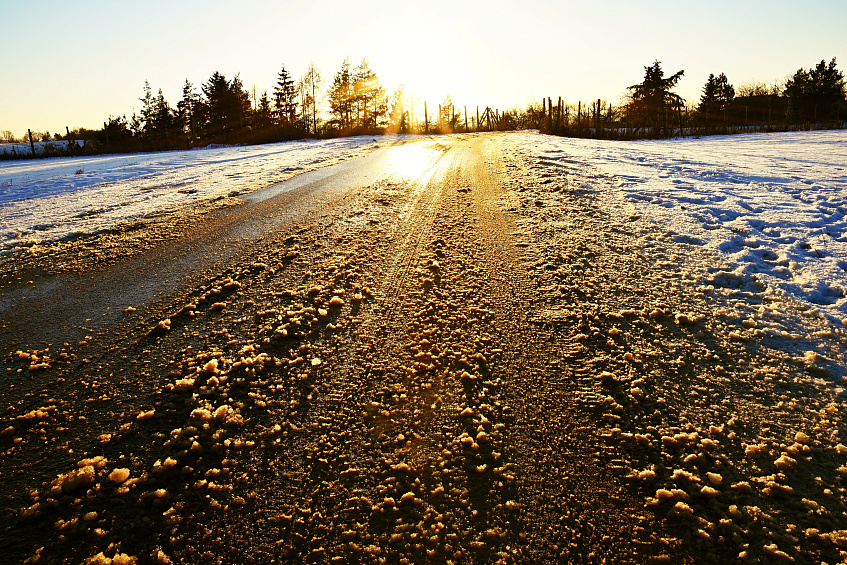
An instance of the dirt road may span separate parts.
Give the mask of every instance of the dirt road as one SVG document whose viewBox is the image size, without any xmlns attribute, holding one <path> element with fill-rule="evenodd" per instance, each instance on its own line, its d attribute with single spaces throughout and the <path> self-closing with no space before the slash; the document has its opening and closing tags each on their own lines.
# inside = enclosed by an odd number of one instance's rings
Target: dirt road
<svg viewBox="0 0 847 565">
<path fill-rule="evenodd" d="M 6 369 L 0 427 L 0 525 L 9 562 L 216 563 L 325 562 L 454 563 L 839 562 L 847 549 L 844 403 L 825 382 L 844 361 L 845 335 L 679 244 L 601 189 L 602 180 L 579 166 L 548 163 L 513 147 L 507 134 L 445 137 L 392 147 L 360 159 L 309 173 L 246 197 L 246 205 L 209 214 L 204 223 L 183 227 L 181 237 L 136 254 L 111 240 L 72 275 L 20 270 L 3 274 L 1 336 Z M 817 351 L 797 356 L 797 337 L 766 330 L 776 314 L 816 335 Z"/>
</svg>

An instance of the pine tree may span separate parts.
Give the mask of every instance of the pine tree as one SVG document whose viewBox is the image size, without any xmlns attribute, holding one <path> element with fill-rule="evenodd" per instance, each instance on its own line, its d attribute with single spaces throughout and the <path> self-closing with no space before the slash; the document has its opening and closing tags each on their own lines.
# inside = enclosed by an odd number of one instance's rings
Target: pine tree
<svg viewBox="0 0 847 565">
<path fill-rule="evenodd" d="M 141 119 L 134 110 L 131 119 L 129 123 L 129 128 L 134 137 L 139 137 L 143 135 L 143 123 Z"/>
<path fill-rule="evenodd" d="M 684 74 L 683 69 L 669 77 L 665 77 L 660 62 L 655 61 L 653 65 L 645 68 L 644 82 L 628 87 L 630 94 L 630 114 L 638 120 L 641 125 L 654 126 L 664 130 L 667 124 L 667 109 L 679 107 L 684 101 L 680 96 L 669 91 L 677 84 Z"/>
<path fill-rule="evenodd" d="M 783 94 L 789 98 L 794 120 L 799 121 L 817 119 L 831 119 L 840 115 L 844 107 L 847 90 L 842 72 L 836 69 L 836 60 L 834 57 L 828 65 L 823 59 L 813 68 L 807 71 L 801 68 L 786 83 Z"/>
<path fill-rule="evenodd" d="M 353 80 L 353 96 L 356 106 L 358 124 L 364 128 L 379 128 L 387 112 L 387 103 L 384 89 L 381 85 L 378 76 L 371 70 L 368 61 L 364 58 L 356 69 Z"/>
<path fill-rule="evenodd" d="M 727 82 L 729 81 L 723 72 L 716 78 L 714 74 L 710 74 L 703 88 L 699 106 L 697 111 L 706 118 L 707 122 L 726 123 L 728 108 L 735 96 L 735 91 L 733 86 Z"/>
<path fill-rule="evenodd" d="M 277 77 L 277 82 L 274 88 L 274 106 L 276 113 L 278 124 L 284 126 L 293 124 L 296 118 L 297 94 L 293 79 L 283 66 Z"/>
<path fill-rule="evenodd" d="M 189 139 L 194 139 L 199 134 L 196 119 L 196 115 L 198 103 L 197 95 L 192 84 L 186 78 L 182 93 L 182 98 L 177 105 L 177 119 L 180 131 L 184 134 L 187 134 Z"/>
<path fill-rule="evenodd" d="M 213 138 L 226 134 L 232 130 L 231 115 L 231 105 L 229 84 L 224 75 L 216 70 L 206 83 L 202 85 L 202 90 L 205 97 L 206 111 L 205 121 L 203 127 L 206 137 Z"/>
<path fill-rule="evenodd" d="M 266 91 L 264 91 L 259 99 L 254 117 L 254 123 L 257 129 L 261 130 L 265 130 L 269 128 L 273 125 L 273 111 L 270 100 Z"/>
<path fill-rule="evenodd" d="M 353 87 L 349 59 L 345 59 L 340 70 L 334 77 L 332 86 L 329 93 L 329 100 L 331 112 L 335 115 L 341 131 L 348 131 L 351 127 L 350 121 L 351 113 L 351 108 L 353 97 Z"/>
<path fill-rule="evenodd" d="M 174 120 L 173 112 L 164 97 L 161 89 L 159 89 L 158 94 L 154 100 L 153 109 L 151 135 L 154 139 L 165 140 L 172 136 L 173 132 Z"/>
<path fill-rule="evenodd" d="M 139 99 L 142 103 L 141 114 L 139 120 L 141 125 L 140 130 L 142 134 L 149 136 L 151 132 L 154 109 L 154 100 L 152 94 L 152 90 L 147 80 L 145 80 L 143 92 L 144 92 L 144 96 Z"/>
<path fill-rule="evenodd" d="M 250 101 L 249 93 L 244 87 L 239 73 L 232 80 L 228 85 L 231 118 L 234 130 L 239 131 L 245 130 L 252 112 Z"/>
</svg>

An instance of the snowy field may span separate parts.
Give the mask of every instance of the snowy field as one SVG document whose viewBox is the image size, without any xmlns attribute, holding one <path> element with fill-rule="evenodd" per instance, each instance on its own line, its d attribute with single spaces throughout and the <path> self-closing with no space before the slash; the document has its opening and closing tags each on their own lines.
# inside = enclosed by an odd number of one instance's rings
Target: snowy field
<svg viewBox="0 0 847 565">
<path fill-rule="evenodd" d="M 31 154 L 33 146 L 37 153 L 44 153 L 49 149 L 63 150 L 67 148 L 68 144 L 68 140 L 61 140 L 57 141 L 51 141 L 47 142 L 35 141 L 32 145 L 28 142 L 4 143 L 0 144 L 0 154 L 8 154 L 27 155 Z M 86 143 L 82 140 L 77 140 L 76 143 L 81 146 Z"/>
<path fill-rule="evenodd" d="M 562 165 L 563 171 L 575 167 L 599 189 L 614 191 L 637 214 L 652 220 L 676 241 L 707 249 L 719 256 L 739 278 L 755 278 L 768 287 L 820 309 L 831 321 L 847 322 L 847 131 L 759 134 L 662 141 L 612 142 L 560 138 L 523 133 L 510 138 L 519 150 Z M 262 146 L 219 148 L 178 152 L 0 162 L 0 253 L 8 253 L 15 248 L 101 230 L 175 206 L 183 206 L 207 199 L 252 191 L 306 170 L 355 156 L 398 139 L 361 137 L 336 140 L 292 142 Z"/>
<path fill-rule="evenodd" d="M 654 221 L 674 241 L 708 249 L 720 257 L 740 280 L 751 278 L 822 311 L 830 320 L 847 325 L 847 140 L 847 130 L 743 135 L 656 141 L 612 142 L 533 136 L 523 137 L 520 150 L 538 155 L 543 160 L 581 169 L 598 190 L 612 190 L 632 207 L 632 212 Z"/>
<path fill-rule="evenodd" d="M 299 141 L 247 147 L 223 147 L 169 152 L 58 158 L 0 162 L 0 255 L 14 248 L 52 241 L 82 233 L 91 234 L 177 206 L 184 206 L 204 200 L 249 192 L 286 179 L 298 173 L 364 154 L 377 147 L 397 140 L 396 136 L 383 138 L 359 137 L 319 141 Z"/>
</svg>

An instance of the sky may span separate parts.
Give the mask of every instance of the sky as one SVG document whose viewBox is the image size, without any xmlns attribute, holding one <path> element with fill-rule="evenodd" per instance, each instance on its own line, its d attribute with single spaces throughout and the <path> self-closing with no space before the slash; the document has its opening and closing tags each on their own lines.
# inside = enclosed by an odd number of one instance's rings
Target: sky
<svg viewBox="0 0 847 565">
<path fill-rule="evenodd" d="M 714 0 L 707 2 L 683 0 L 505 1 L 430 0 L 425 2 L 394 0 L 230 1 L 214 0 L 144 1 L 49 0 L 1 1 L 0 13 L 4 34 L 0 71 L 0 128 L 22 138 L 27 129 L 64 133 L 66 126 L 99 129 L 108 118 L 138 111 L 145 80 L 175 108 L 186 79 L 199 88 L 217 70 L 229 78 L 239 73 L 245 88 L 271 92 L 282 66 L 297 78 L 313 60 L 328 87 L 346 57 L 354 67 L 365 57 L 389 94 L 400 84 L 434 109 L 449 94 L 457 107 L 519 108 L 547 96 L 572 102 L 602 99 L 614 104 L 621 101 L 628 86 L 641 82 L 645 67 L 659 60 L 667 76 L 683 69 L 685 73 L 675 92 L 695 103 L 709 74 L 725 73 L 734 86 L 751 82 L 781 82 L 797 70 L 837 57 L 839 70 L 847 70 L 847 3 L 843 0 Z"/>
</svg>

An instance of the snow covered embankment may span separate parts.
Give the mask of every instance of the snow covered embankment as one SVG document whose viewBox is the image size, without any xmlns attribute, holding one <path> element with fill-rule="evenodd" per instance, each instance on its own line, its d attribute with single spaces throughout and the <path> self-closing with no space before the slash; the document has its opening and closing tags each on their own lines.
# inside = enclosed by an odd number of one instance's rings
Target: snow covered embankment
<svg viewBox="0 0 847 565">
<path fill-rule="evenodd" d="M 597 181 L 597 191 L 611 184 L 637 213 L 652 220 L 675 241 L 712 250 L 733 270 L 716 281 L 720 286 L 742 286 L 754 280 L 820 310 L 831 320 L 847 324 L 847 145 L 847 131 L 821 131 L 725 136 L 699 139 L 623 142 L 606 142 L 527 135 L 520 143 L 544 159 L 589 168 L 585 173 Z"/>
<path fill-rule="evenodd" d="M 202 201 L 249 192 L 289 178 L 295 174 L 357 156 L 397 138 L 381 138 L 379 143 L 369 136 L 332 140 L 290 142 L 248 147 L 220 147 L 198 150 L 0 162 L 0 255 L 16 248 L 30 246 L 83 234 L 95 233 L 179 206 L 194 205 Z"/>
</svg>

